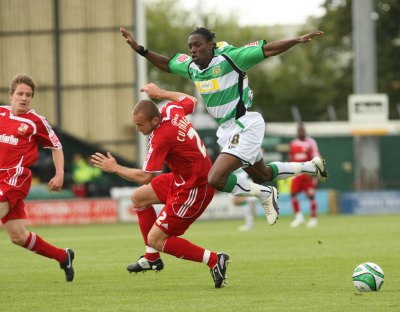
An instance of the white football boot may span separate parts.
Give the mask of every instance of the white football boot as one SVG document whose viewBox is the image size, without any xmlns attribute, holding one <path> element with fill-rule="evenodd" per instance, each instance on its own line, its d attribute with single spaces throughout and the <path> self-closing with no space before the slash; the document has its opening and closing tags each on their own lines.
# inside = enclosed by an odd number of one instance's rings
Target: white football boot
<svg viewBox="0 0 400 312">
<path fill-rule="evenodd" d="M 261 201 L 261 203 L 264 209 L 268 223 L 271 225 L 275 224 L 279 214 L 279 208 L 277 203 L 278 193 L 277 189 L 275 187 L 271 186 L 270 185 L 271 192 L 268 198 Z"/>
<path fill-rule="evenodd" d="M 295 228 L 303 224 L 305 224 L 305 220 L 303 215 L 302 213 L 298 213 L 295 215 L 295 219 L 290 223 L 290 227 L 293 228 Z"/>
<path fill-rule="evenodd" d="M 326 160 L 319 156 L 315 156 L 311 161 L 312 163 L 315 167 L 317 172 L 316 173 L 316 177 L 321 181 L 325 182 L 328 178 L 329 177 L 328 172 L 326 169 Z"/>
<path fill-rule="evenodd" d="M 317 223 L 317 218 L 314 217 L 310 219 L 307 224 L 307 227 L 310 228 L 316 227 L 318 222 Z"/>
</svg>

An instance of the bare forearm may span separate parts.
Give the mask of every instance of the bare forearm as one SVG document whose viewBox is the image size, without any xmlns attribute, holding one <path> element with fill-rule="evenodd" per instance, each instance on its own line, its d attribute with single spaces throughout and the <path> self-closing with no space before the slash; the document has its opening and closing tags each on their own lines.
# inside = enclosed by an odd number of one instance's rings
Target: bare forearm
<svg viewBox="0 0 400 312">
<path fill-rule="evenodd" d="M 286 51 L 292 47 L 300 43 L 306 43 L 311 42 L 314 37 L 324 36 L 324 32 L 317 30 L 316 30 L 307 34 L 299 36 L 299 37 L 292 39 L 286 40 L 282 40 L 268 43 L 263 45 L 263 49 L 264 55 L 266 58 L 271 56 L 278 55 Z"/>
<path fill-rule="evenodd" d="M 139 184 L 147 184 L 151 181 L 154 176 L 154 174 L 146 172 L 140 169 L 134 168 L 130 168 L 119 165 L 118 165 L 113 169 L 115 169 L 114 173 L 124 179 L 135 182 Z"/>
<path fill-rule="evenodd" d="M 145 57 L 148 61 L 161 70 L 166 72 L 170 72 L 168 64 L 169 64 L 169 58 L 166 58 L 168 57 L 156 53 L 151 51 L 149 51 L 149 52 Z"/>
<path fill-rule="evenodd" d="M 185 97 L 191 98 L 196 104 L 196 98 L 187 94 L 180 92 L 171 91 L 160 89 L 160 90 L 157 97 L 155 98 L 162 99 L 178 102 L 180 98 Z"/>
<path fill-rule="evenodd" d="M 55 169 L 55 174 L 63 177 L 64 175 L 64 155 L 62 149 L 52 149 L 52 156 Z"/>
<path fill-rule="evenodd" d="M 286 51 L 292 47 L 302 42 L 298 39 L 300 38 L 296 38 L 294 39 L 277 41 L 268 43 L 264 45 L 263 49 L 264 55 L 266 58 L 272 56 L 278 55 Z"/>
<path fill-rule="evenodd" d="M 165 56 L 156 53 L 148 50 L 148 49 L 142 46 L 136 41 L 134 37 L 128 30 L 121 26 L 120 31 L 121 35 L 124 37 L 128 45 L 139 55 L 146 58 L 147 60 L 155 66 L 162 70 L 166 72 L 170 72 L 168 65 L 169 63 L 169 59 Z"/>
</svg>

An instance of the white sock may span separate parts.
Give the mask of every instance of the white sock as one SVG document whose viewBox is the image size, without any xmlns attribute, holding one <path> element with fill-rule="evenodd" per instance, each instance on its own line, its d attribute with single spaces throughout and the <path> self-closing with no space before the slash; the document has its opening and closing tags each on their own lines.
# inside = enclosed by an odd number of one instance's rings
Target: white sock
<svg viewBox="0 0 400 312">
<path fill-rule="evenodd" d="M 261 200 L 268 198 L 271 192 L 271 188 L 267 186 L 260 185 L 250 181 L 246 178 L 241 176 L 237 176 L 237 180 L 236 184 L 231 193 L 232 195 L 237 196 L 252 197 L 256 197 L 260 199 Z"/>
<path fill-rule="evenodd" d="M 315 167 L 310 160 L 306 162 L 273 162 L 270 164 L 274 164 L 278 169 L 278 174 L 275 179 L 276 180 L 280 180 L 296 176 L 300 174 L 306 174 L 314 176 L 317 172 Z"/>
</svg>

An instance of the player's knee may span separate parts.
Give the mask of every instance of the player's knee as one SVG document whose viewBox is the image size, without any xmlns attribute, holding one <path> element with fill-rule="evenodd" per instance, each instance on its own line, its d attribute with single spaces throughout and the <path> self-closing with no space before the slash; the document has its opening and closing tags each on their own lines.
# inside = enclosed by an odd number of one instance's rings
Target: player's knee
<svg viewBox="0 0 400 312">
<path fill-rule="evenodd" d="M 11 235 L 10 237 L 10 241 L 14 244 L 20 246 L 24 246 L 24 245 L 26 241 L 26 237 L 23 235 Z"/>
<path fill-rule="evenodd" d="M 133 208 L 143 207 L 143 198 L 139 195 L 141 194 L 137 194 L 137 192 L 133 192 L 132 196 L 131 194 L 131 199 L 133 206 Z"/>
</svg>

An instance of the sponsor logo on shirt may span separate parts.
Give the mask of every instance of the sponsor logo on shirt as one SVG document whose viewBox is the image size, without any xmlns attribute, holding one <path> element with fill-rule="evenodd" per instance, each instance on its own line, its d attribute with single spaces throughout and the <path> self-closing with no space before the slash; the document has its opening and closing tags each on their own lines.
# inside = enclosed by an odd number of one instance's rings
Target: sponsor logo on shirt
<svg viewBox="0 0 400 312">
<path fill-rule="evenodd" d="M 257 41 L 250 43 L 244 46 L 246 47 L 250 47 L 259 46 L 259 42 Z"/>
<path fill-rule="evenodd" d="M 60 142 L 57 136 L 53 130 L 49 135 L 49 137 L 54 146 L 56 146 L 60 145 Z"/>
<path fill-rule="evenodd" d="M 9 136 L 4 134 L 1 134 L 0 137 L 0 142 L 6 143 L 12 145 L 17 145 L 19 140 L 12 135 Z"/>
<path fill-rule="evenodd" d="M 189 59 L 189 56 L 184 54 L 180 55 L 177 59 L 178 62 L 182 63 Z"/>
<path fill-rule="evenodd" d="M 220 90 L 219 84 L 217 79 L 211 79 L 213 80 L 201 81 L 196 82 L 196 86 L 200 93 L 205 93 Z"/>
</svg>

